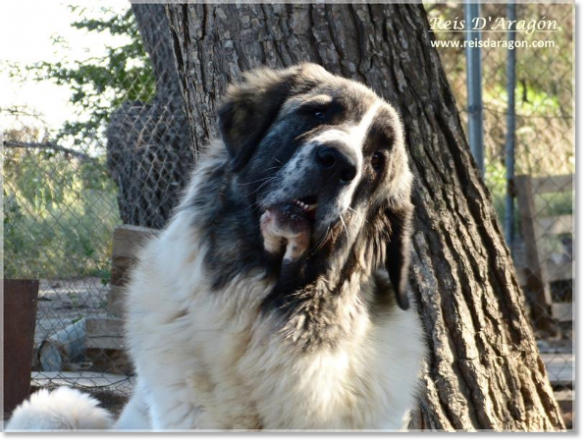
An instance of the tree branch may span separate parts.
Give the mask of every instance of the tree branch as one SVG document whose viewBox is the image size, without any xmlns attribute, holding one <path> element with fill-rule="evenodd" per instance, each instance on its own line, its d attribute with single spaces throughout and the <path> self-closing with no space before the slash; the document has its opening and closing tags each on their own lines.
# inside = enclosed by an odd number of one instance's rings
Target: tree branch
<svg viewBox="0 0 586 443">
<path fill-rule="evenodd" d="M 78 158 L 83 161 L 90 161 L 94 162 L 96 159 L 82 152 L 63 147 L 54 143 L 38 143 L 30 142 L 8 141 L 4 141 L 4 147 L 9 148 L 35 149 L 48 150 L 52 150 L 64 153 Z"/>
</svg>

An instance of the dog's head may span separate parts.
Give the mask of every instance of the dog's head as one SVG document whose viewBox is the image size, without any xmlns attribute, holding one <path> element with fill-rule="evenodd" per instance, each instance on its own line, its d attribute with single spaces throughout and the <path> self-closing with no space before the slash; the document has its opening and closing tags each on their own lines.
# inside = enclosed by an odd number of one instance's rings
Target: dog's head
<svg viewBox="0 0 586 443">
<path fill-rule="evenodd" d="M 408 306 L 406 288 L 412 208 L 410 197 L 412 178 L 405 149 L 402 124 L 395 110 L 364 85 L 331 74 L 316 64 L 305 64 L 279 71 L 263 69 L 247 73 L 241 83 L 230 87 L 220 111 L 220 132 L 229 154 L 236 185 L 246 193 L 250 206 L 257 214 L 266 250 L 285 261 L 310 261 L 313 256 L 343 271 L 349 259 L 370 269 L 386 265 L 399 305 L 406 310 Z"/>
</svg>

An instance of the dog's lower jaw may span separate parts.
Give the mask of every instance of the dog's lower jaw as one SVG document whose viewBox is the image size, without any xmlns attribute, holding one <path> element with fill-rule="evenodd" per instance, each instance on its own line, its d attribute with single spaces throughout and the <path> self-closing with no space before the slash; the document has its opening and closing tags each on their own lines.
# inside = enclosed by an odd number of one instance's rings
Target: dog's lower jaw
<svg viewBox="0 0 586 443">
<path fill-rule="evenodd" d="M 283 215 L 271 209 L 267 209 L 261 217 L 261 232 L 263 237 L 265 250 L 270 254 L 275 255 L 280 255 L 285 244 L 285 251 L 283 259 L 283 263 L 288 263 L 296 261 L 303 257 L 309 248 L 310 238 L 310 232 L 307 220 L 297 220 L 293 223 L 289 222 L 282 222 Z"/>
</svg>

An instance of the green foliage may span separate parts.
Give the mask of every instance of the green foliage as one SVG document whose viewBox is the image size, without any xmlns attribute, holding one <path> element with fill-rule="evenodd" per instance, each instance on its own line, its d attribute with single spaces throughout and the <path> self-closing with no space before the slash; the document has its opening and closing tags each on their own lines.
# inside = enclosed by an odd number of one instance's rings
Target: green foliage
<svg viewBox="0 0 586 443">
<path fill-rule="evenodd" d="M 561 107 L 559 100 L 559 96 L 552 95 L 532 84 L 528 84 L 522 81 L 516 83 L 515 96 L 515 102 L 516 112 L 522 115 L 543 116 L 557 115 L 560 111 Z M 500 106 L 504 110 L 506 110 L 508 95 L 505 85 L 498 84 L 485 87 L 483 92 L 484 96 L 483 99 L 491 104 Z"/>
<path fill-rule="evenodd" d="M 500 163 L 492 163 L 487 166 L 485 173 L 485 182 L 490 192 L 495 210 L 502 226 L 504 227 L 506 191 L 507 193 L 506 168 Z M 574 192 L 557 192 L 559 193 L 543 194 L 537 195 L 535 199 L 535 209 L 539 217 L 547 217 L 568 214 L 573 214 L 574 198 Z M 517 205 L 515 205 L 513 219 L 514 217 L 515 232 L 521 232 L 520 218 Z"/>
<path fill-rule="evenodd" d="M 81 163 L 58 154 L 46 152 L 31 152 L 23 150 L 6 151 L 4 170 L 4 197 L 5 201 L 4 240 L 5 276 L 24 278 L 57 278 L 91 276 L 106 277 L 110 267 L 109 260 L 111 249 L 111 232 L 120 221 L 116 208 L 116 191 L 114 185 L 105 172 L 105 166 L 102 159 Z"/>
</svg>

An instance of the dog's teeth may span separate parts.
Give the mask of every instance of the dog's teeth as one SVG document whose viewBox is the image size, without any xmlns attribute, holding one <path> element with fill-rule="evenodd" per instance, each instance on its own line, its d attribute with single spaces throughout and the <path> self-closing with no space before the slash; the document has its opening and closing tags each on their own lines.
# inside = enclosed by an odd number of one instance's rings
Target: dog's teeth
<svg viewBox="0 0 586 443">
<path fill-rule="evenodd" d="M 314 204 L 310 205 L 305 203 L 300 200 L 296 199 L 292 200 L 292 203 L 298 206 L 305 211 L 310 211 L 317 207 L 317 204 Z"/>
</svg>

